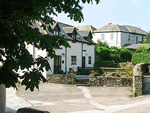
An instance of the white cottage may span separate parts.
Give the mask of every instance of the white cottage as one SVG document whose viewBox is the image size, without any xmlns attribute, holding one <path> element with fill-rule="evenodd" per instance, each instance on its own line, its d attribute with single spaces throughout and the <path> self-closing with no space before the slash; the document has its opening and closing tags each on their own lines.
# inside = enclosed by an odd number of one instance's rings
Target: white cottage
<svg viewBox="0 0 150 113">
<path fill-rule="evenodd" d="M 60 49 L 56 49 L 55 51 L 57 56 L 56 58 L 52 59 L 49 58 L 48 60 L 51 66 L 51 70 L 48 71 L 47 74 L 64 73 L 68 73 L 70 70 L 71 69 L 77 70 L 78 67 L 94 67 L 95 60 L 95 56 L 94 49 L 95 44 L 92 40 L 92 36 L 91 31 L 79 31 L 76 27 L 66 24 L 60 22 L 56 22 L 52 27 L 54 36 L 55 35 L 64 35 L 68 42 L 71 47 L 71 48 L 60 47 Z"/>
<path fill-rule="evenodd" d="M 110 47 L 111 46 L 120 47 L 132 44 L 140 43 L 144 41 L 144 37 L 146 36 L 147 32 L 137 27 L 126 25 L 121 25 L 109 23 L 108 24 L 98 29 L 93 32 L 93 38 L 94 42 L 97 42 L 97 40 L 102 40 L 100 41 L 104 42 L 106 41 Z"/>
<path fill-rule="evenodd" d="M 51 67 L 51 70 L 43 72 L 43 74 L 46 78 L 46 74 L 50 75 L 54 74 L 67 73 L 72 69 L 77 70 L 78 67 L 94 67 L 95 60 L 95 56 L 94 47 L 96 44 L 93 40 L 92 42 L 92 34 L 90 30 L 80 31 L 75 27 L 70 25 L 59 22 L 54 23 L 51 27 L 53 31 L 49 32 L 48 30 L 44 30 L 40 27 L 42 23 L 40 22 L 36 22 L 33 26 L 40 29 L 39 30 L 39 31 L 44 34 L 46 34 L 48 33 L 52 35 L 60 35 L 60 36 L 64 35 L 64 36 L 71 47 L 70 48 L 66 48 L 63 46 L 62 45 L 59 49 L 55 49 L 55 54 L 56 52 L 57 57 L 52 59 L 48 57 L 48 61 Z M 31 45 L 28 45 L 27 47 L 29 51 L 33 54 L 34 57 L 38 57 L 38 55 L 46 56 L 46 51 L 39 50 Z"/>
</svg>

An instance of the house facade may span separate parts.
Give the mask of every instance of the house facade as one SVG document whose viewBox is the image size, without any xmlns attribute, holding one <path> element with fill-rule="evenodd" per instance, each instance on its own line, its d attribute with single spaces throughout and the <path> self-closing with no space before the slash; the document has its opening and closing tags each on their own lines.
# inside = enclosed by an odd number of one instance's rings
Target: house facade
<svg viewBox="0 0 150 113">
<path fill-rule="evenodd" d="M 140 43 L 144 41 L 145 40 L 144 37 L 146 36 L 147 32 L 137 27 L 126 25 L 121 25 L 109 23 L 107 25 L 103 26 L 104 27 L 98 29 L 93 32 L 93 38 L 94 42 L 98 42 L 96 41 L 99 40 L 103 42 L 107 42 L 109 46 L 113 46 L 118 47 L 126 46 L 132 44 Z"/>
<path fill-rule="evenodd" d="M 46 72 L 45 70 L 43 73 L 43 74 L 46 78 L 46 74 L 49 75 L 65 73 L 70 73 L 68 72 L 72 69 L 77 70 L 78 67 L 94 67 L 95 59 L 94 46 L 97 44 L 91 39 L 93 38 L 92 35 L 91 31 L 82 31 L 82 34 L 76 27 L 66 24 L 59 22 L 55 22 L 52 26 L 51 24 L 52 31 L 45 30 L 40 27 L 42 24 L 41 22 L 37 22 L 32 25 L 36 28 L 38 28 L 41 33 L 46 34 L 61 36 L 64 35 L 64 39 L 65 37 L 70 46 L 70 48 L 66 48 L 63 46 L 62 45 L 59 49 L 55 49 L 55 51 L 56 57 L 51 59 L 52 58 L 47 58 L 51 68 L 52 69 Z M 38 56 L 39 55 L 45 57 L 47 53 L 45 52 L 47 51 L 40 50 L 36 48 L 31 45 L 27 45 L 27 48 L 33 56 L 33 57 L 37 58 Z M 85 34 L 87 35 L 84 35 Z"/>
<path fill-rule="evenodd" d="M 60 47 L 60 49 L 55 49 L 55 50 L 57 57 L 53 59 L 48 58 L 49 63 L 51 67 L 51 71 L 50 69 L 47 73 L 48 75 L 60 73 L 67 73 L 72 69 L 77 70 L 78 67 L 94 67 L 95 59 L 94 47 L 95 45 L 94 41 L 92 41 L 92 35 L 90 35 L 83 37 L 83 33 L 82 35 L 77 28 L 73 26 L 59 22 L 56 22 L 52 27 L 54 34 L 58 35 L 64 35 L 68 42 L 70 46 L 70 48 L 66 48 L 63 46 Z M 87 34 L 91 34 L 91 30 L 90 32 L 89 30 Z"/>
</svg>

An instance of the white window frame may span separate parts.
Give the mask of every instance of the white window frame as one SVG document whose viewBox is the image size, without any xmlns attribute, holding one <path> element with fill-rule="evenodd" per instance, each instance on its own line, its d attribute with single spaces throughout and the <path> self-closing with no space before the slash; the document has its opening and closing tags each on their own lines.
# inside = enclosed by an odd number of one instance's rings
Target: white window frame
<svg viewBox="0 0 150 113">
<path fill-rule="evenodd" d="M 114 40 L 114 33 L 111 33 L 110 36 L 110 40 Z"/>
<path fill-rule="evenodd" d="M 71 65 L 77 65 L 77 56 L 71 56 Z"/>
<path fill-rule="evenodd" d="M 105 34 L 101 34 L 101 40 L 104 41 L 105 39 Z"/>
</svg>

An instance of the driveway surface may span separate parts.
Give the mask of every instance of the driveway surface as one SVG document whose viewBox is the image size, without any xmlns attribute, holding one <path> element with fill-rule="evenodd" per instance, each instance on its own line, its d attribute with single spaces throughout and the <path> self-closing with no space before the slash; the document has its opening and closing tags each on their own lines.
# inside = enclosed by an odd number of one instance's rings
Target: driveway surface
<svg viewBox="0 0 150 113">
<path fill-rule="evenodd" d="M 50 111 L 50 113 L 150 113 L 150 96 L 142 96 L 134 98 L 135 97 L 129 97 L 130 92 L 131 88 L 129 87 L 88 87 L 84 86 L 66 85 L 61 84 L 45 83 L 41 83 L 40 86 L 40 90 L 35 90 L 34 92 L 26 91 L 25 92 L 24 87 L 20 87 L 18 91 L 17 92 L 17 96 L 22 99 L 26 101 L 28 104 L 28 106 L 38 109 L 46 111 Z"/>
</svg>

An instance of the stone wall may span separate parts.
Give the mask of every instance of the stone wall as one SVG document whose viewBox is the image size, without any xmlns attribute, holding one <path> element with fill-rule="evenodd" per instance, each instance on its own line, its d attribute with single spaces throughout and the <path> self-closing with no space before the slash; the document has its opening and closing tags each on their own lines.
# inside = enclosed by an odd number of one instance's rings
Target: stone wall
<svg viewBox="0 0 150 113">
<path fill-rule="evenodd" d="M 133 69 L 133 92 L 134 96 L 141 96 L 142 94 L 142 72 L 141 67 L 143 67 L 144 63 L 140 63 L 140 64 L 135 65 Z"/>
<path fill-rule="evenodd" d="M 49 83 L 54 83 L 67 84 L 75 84 L 75 79 L 73 75 L 57 74 L 53 74 L 55 75 L 47 75 L 48 84 Z"/>
<path fill-rule="evenodd" d="M 97 77 L 89 80 L 89 85 L 92 86 L 99 86 L 114 87 L 127 87 L 132 86 L 132 78 L 128 78 L 114 77 Z M 68 84 L 76 84 L 75 78 L 74 77 L 70 75 L 57 74 L 55 75 L 48 75 L 47 78 L 49 83 L 53 83 Z"/>
<path fill-rule="evenodd" d="M 128 78 L 114 77 L 98 77 L 94 80 L 90 80 L 89 82 L 91 83 L 88 83 L 92 86 L 99 86 L 114 87 L 127 87 L 132 86 L 132 78 Z"/>
</svg>

